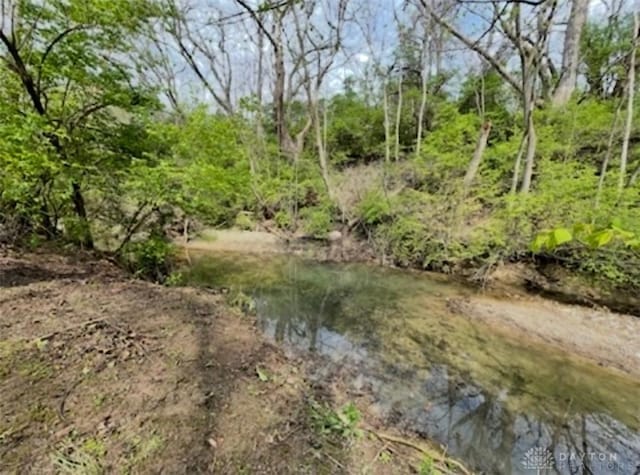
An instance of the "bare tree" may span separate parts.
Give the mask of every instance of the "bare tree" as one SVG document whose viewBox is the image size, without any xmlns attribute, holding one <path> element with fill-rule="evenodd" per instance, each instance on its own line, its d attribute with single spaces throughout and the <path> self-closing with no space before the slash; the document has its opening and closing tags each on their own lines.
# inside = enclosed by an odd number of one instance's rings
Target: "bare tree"
<svg viewBox="0 0 640 475">
<path fill-rule="evenodd" d="M 607 147 L 603 161 L 601 165 L 600 173 L 595 200 L 595 209 L 599 208 L 602 191 L 603 190 L 609 163 L 611 159 L 613 152 L 614 141 L 617 135 L 618 123 L 622 106 L 622 101 L 620 101 L 617 106 L 614 114 L 614 118 L 608 138 Z"/>
<path fill-rule="evenodd" d="M 636 11 L 633 15 L 633 38 L 629 64 L 628 79 L 626 90 L 627 94 L 627 106 L 625 126 L 623 136 L 623 141 L 620 159 L 620 172 L 618 188 L 620 194 L 624 187 L 626 179 L 626 174 L 628 159 L 629 145 L 633 119 L 633 115 L 635 88 L 636 56 L 640 31 L 640 14 Z"/>
<path fill-rule="evenodd" d="M 482 125 L 471 162 L 470 162 L 463 181 L 463 187 L 466 192 L 472 185 L 480 165 L 489 137 L 492 125 L 490 121 L 485 121 Z"/>
<path fill-rule="evenodd" d="M 342 37 L 348 4 L 347 0 L 340 0 L 336 3 L 317 0 L 312 2 L 306 2 L 302 10 L 294 10 L 294 21 L 296 36 L 298 42 L 297 61 L 302 65 L 303 87 L 306 92 L 307 102 L 310 113 L 310 118 L 314 128 L 316 145 L 322 177 L 329 196 L 333 198 L 333 189 L 331 183 L 329 168 L 329 159 L 326 147 L 324 124 L 322 117 L 326 117 L 326 105 L 321 114 L 320 92 L 324 81 L 334 64 L 342 42 Z M 314 19 L 320 12 L 324 18 L 320 20 L 326 27 L 312 24 Z"/>
<path fill-rule="evenodd" d="M 524 149 L 524 172 L 520 188 L 521 192 L 526 193 L 530 190 L 534 169 L 537 139 L 533 115 L 536 104 L 538 89 L 536 83 L 545 60 L 552 23 L 557 9 L 557 0 L 533 1 L 494 1 L 480 2 L 492 8 L 492 17 L 487 20 L 489 24 L 484 33 L 477 39 L 472 38 L 445 19 L 442 13 L 437 13 L 427 0 L 420 0 L 425 10 L 435 21 L 463 44 L 487 62 L 514 90 L 520 96 L 523 110 L 526 147 Z M 481 41 L 492 31 L 498 28 L 519 59 L 520 66 L 519 77 L 508 70 L 502 58 Z M 517 158 L 514 170 L 514 182 L 519 183 L 520 160 Z M 486 12 L 475 14 L 483 19 Z M 522 8 L 527 8 L 526 17 Z"/>
<path fill-rule="evenodd" d="M 274 119 L 278 141 L 281 152 L 290 156 L 295 155 L 296 143 L 289 133 L 286 118 L 286 103 L 285 99 L 286 87 L 286 74 L 284 32 L 284 19 L 292 5 L 288 2 L 268 3 L 257 11 L 245 0 L 234 0 L 251 18 L 267 40 L 271 47 L 273 56 L 274 81 L 272 91 L 274 106 Z M 271 20 L 271 26 L 268 25 Z"/>
<path fill-rule="evenodd" d="M 576 85 L 579 62 L 580 42 L 583 28 L 587 18 L 590 0 L 572 0 L 572 4 L 564 41 L 563 57 L 559 80 L 552 97 L 552 103 L 556 106 L 563 106 L 568 102 L 575 89 Z"/>
<path fill-rule="evenodd" d="M 391 123 L 390 114 L 389 97 L 386 80 L 383 79 L 383 101 L 384 123 L 385 147 L 385 162 L 389 162 L 391 155 Z"/>
<path fill-rule="evenodd" d="M 141 81 L 148 86 L 153 87 L 159 87 L 160 91 L 164 96 L 169 105 L 179 116 L 184 117 L 183 103 L 178 84 L 178 75 L 184 71 L 184 67 L 175 63 L 172 59 L 172 55 L 171 48 L 162 37 L 162 30 L 160 27 L 158 30 L 152 29 L 146 34 L 146 41 L 142 42 L 138 52 L 140 60 L 137 66 L 137 74 Z"/>
<path fill-rule="evenodd" d="M 394 139 L 394 157 L 395 161 L 399 161 L 400 155 L 400 134 L 402 114 L 403 100 L 403 72 L 401 69 L 397 82 L 397 91 L 396 114 L 395 120 Z"/>
<path fill-rule="evenodd" d="M 179 0 L 169 0 L 170 15 L 164 17 L 164 28 L 169 38 L 173 40 L 175 49 L 183 59 L 203 87 L 210 95 L 221 110 L 229 114 L 234 113 L 234 105 L 232 96 L 233 72 L 231 53 L 228 43 L 226 26 L 213 15 L 202 15 L 203 11 L 216 11 L 216 9 L 203 9 L 201 5 L 196 6 Z"/>
</svg>

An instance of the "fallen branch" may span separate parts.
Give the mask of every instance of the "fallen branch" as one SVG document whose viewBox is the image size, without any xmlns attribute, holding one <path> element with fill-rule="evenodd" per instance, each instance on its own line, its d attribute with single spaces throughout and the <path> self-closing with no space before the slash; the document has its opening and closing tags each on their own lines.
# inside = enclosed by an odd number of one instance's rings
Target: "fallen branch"
<svg viewBox="0 0 640 475">
<path fill-rule="evenodd" d="M 465 475 L 471 475 L 472 473 L 459 462 L 453 459 L 449 458 L 444 454 L 442 454 L 433 449 L 427 448 L 417 443 L 405 438 L 375 431 L 371 428 L 365 428 L 365 430 L 376 437 L 383 442 L 388 443 L 393 443 L 403 445 L 411 448 L 432 459 L 440 465 L 439 470 L 447 470 L 449 466 L 453 466 L 461 473 Z"/>
</svg>

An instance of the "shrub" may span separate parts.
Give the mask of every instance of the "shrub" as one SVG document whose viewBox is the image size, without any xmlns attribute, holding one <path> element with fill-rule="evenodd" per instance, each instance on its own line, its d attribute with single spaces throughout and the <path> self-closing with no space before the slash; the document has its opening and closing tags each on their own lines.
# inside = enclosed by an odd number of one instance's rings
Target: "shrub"
<svg viewBox="0 0 640 475">
<path fill-rule="evenodd" d="M 174 252 L 173 245 L 166 238 L 153 232 L 146 240 L 128 243 L 124 248 L 121 253 L 129 270 L 137 276 L 159 282 L 164 282 L 170 274 L 171 270 L 171 262 Z"/>
</svg>

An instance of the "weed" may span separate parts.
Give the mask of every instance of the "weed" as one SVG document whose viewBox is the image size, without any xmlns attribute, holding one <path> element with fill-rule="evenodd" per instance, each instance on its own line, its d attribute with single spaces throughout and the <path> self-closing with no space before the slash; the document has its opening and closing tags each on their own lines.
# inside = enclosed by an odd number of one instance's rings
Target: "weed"
<svg viewBox="0 0 640 475">
<path fill-rule="evenodd" d="M 270 374 L 264 369 L 259 366 L 256 366 L 256 372 L 257 376 L 261 382 L 268 382 L 271 378 L 270 379 Z"/>
<path fill-rule="evenodd" d="M 183 273 L 178 271 L 175 271 L 170 273 L 167 277 L 164 282 L 165 285 L 171 287 L 178 287 L 184 285 L 185 281 L 185 277 Z"/>
<path fill-rule="evenodd" d="M 29 420 L 33 422 L 44 423 L 42 424 L 55 421 L 56 415 L 52 408 L 43 404 L 39 402 L 29 408 Z"/>
<path fill-rule="evenodd" d="M 105 394 L 99 394 L 95 396 L 94 397 L 93 401 L 95 409 L 96 408 L 100 408 L 103 405 L 107 398 Z"/>
<path fill-rule="evenodd" d="M 432 458 L 427 455 L 425 455 L 422 460 L 419 466 L 418 471 L 419 475 L 439 475 L 439 471 L 434 468 L 434 463 Z"/>
<path fill-rule="evenodd" d="M 250 296 L 239 290 L 233 291 L 228 294 L 226 299 L 228 304 L 232 307 L 239 309 L 243 314 L 247 315 L 251 315 L 255 314 L 256 309 L 255 302 Z"/>
<path fill-rule="evenodd" d="M 381 463 L 386 464 L 387 464 L 391 463 L 392 459 L 392 458 L 391 454 L 387 451 L 382 451 L 378 457 L 378 459 Z"/>
<path fill-rule="evenodd" d="M 51 375 L 52 371 L 51 367 L 45 363 L 35 360 L 31 360 L 27 359 L 27 360 L 21 362 L 18 367 L 18 373 L 22 376 L 27 378 L 35 382 L 36 381 L 43 379 Z"/>
<path fill-rule="evenodd" d="M 71 475 L 101 475 L 106 473 L 101 463 L 106 451 L 103 443 L 95 439 L 88 439 L 80 446 L 76 445 L 73 441 L 69 440 L 59 449 L 52 454 L 52 462 L 55 468 L 59 473 Z"/>
<path fill-rule="evenodd" d="M 329 407 L 313 401 L 311 404 L 311 420 L 316 431 L 322 435 L 329 436 L 333 435 L 346 439 L 358 438 L 362 436 L 362 431 L 356 427 L 361 418 L 361 414 L 353 403 L 349 403 L 342 407 L 340 410 L 336 411 Z"/>
<path fill-rule="evenodd" d="M 163 447 L 164 441 L 160 435 L 154 434 L 147 438 L 136 437 L 133 441 L 132 453 L 129 457 L 129 461 L 128 465 L 129 471 L 135 472 L 134 468 L 148 460 Z"/>
</svg>

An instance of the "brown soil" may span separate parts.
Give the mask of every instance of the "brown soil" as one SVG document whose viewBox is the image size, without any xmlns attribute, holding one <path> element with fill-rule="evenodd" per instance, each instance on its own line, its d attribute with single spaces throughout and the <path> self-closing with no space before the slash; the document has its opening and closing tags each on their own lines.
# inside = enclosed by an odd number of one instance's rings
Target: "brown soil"
<svg viewBox="0 0 640 475">
<path fill-rule="evenodd" d="M 350 439 L 320 432 L 310 418 L 312 400 L 335 408 L 354 400 L 364 417 L 359 426 L 387 431 L 369 408 L 368 397 L 348 394 L 338 376 L 321 387 L 312 385 L 306 377 L 312 364 L 287 355 L 263 339 L 253 326 L 253 320 L 226 306 L 222 296 L 188 288 L 168 288 L 132 279 L 108 262 L 81 255 L 67 257 L 51 254 L 18 254 L 0 250 L 0 473 L 137 473 L 265 473 L 282 474 L 293 473 L 415 473 L 424 456 L 406 444 L 368 436 Z"/>
</svg>

